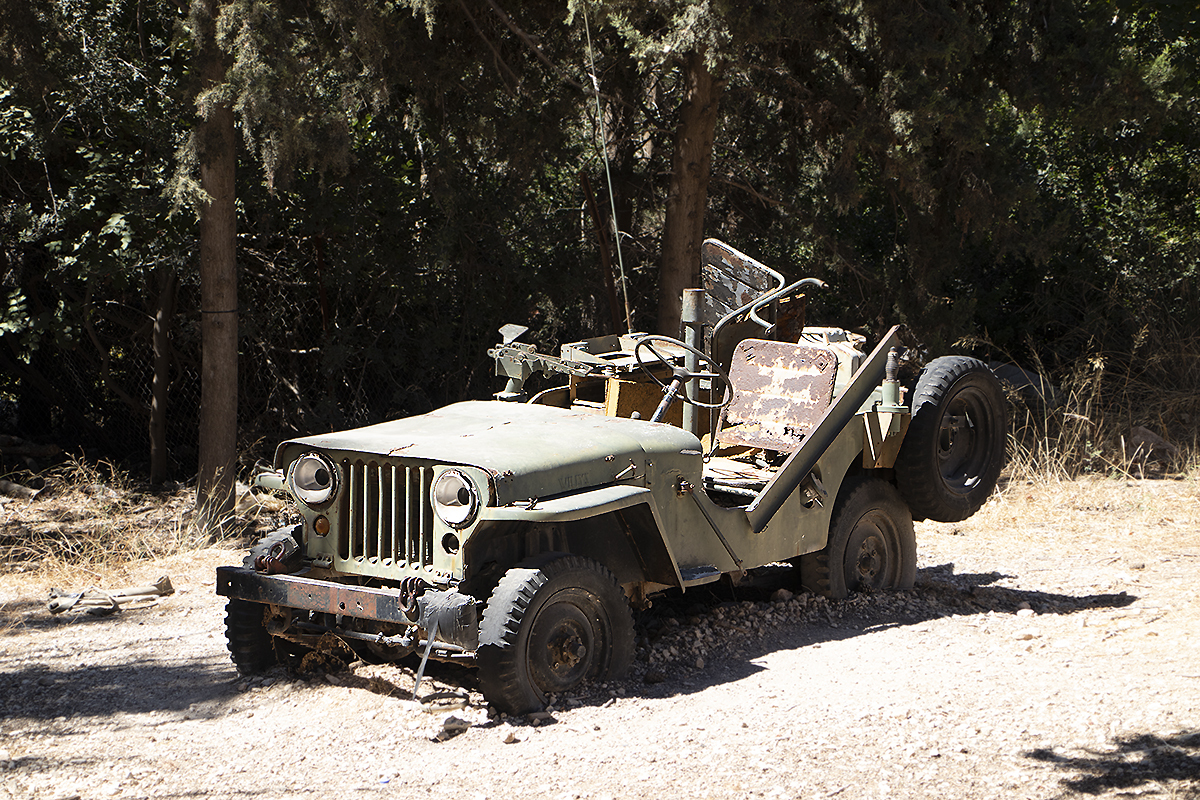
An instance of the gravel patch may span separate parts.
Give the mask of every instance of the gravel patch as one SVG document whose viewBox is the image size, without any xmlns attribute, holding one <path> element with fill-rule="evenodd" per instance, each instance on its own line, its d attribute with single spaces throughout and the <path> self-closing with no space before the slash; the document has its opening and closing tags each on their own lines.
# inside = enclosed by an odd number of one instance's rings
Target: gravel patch
<svg viewBox="0 0 1200 800">
<path fill-rule="evenodd" d="M 966 524 L 918 524 L 919 573 L 915 589 L 830 602 L 798 591 L 788 566 L 761 569 L 748 587 L 719 585 L 659 599 L 636 617 L 637 653 L 630 676 L 557 698 L 545 712 L 510 719 L 486 706 L 470 670 L 431 664 L 418 701 L 412 699 L 415 664 L 353 664 L 342 672 L 297 676 L 278 669 L 250 681 L 236 676 L 225 650 L 222 599 L 213 594 L 213 570 L 241 554 L 214 548 L 131 568 L 135 583 L 169 574 L 178 591 L 154 607 L 103 618 L 45 613 L 49 586 L 31 575 L 0 574 L 0 798 L 350 797 L 443 795 L 470 798 L 755 798 L 1200 797 L 1200 541 L 1195 482 L 1115 482 L 1070 490 L 1011 486 Z"/>
</svg>

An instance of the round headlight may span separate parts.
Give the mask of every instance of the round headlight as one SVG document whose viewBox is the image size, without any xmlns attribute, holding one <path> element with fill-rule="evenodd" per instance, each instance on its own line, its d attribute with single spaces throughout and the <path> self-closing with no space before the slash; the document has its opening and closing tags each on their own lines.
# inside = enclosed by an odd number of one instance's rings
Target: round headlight
<svg viewBox="0 0 1200 800">
<path fill-rule="evenodd" d="M 296 497 L 309 506 L 319 506 L 329 501 L 336 492 L 336 472 L 332 464 L 324 457 L 315 453 L 309 453 L 298 459 L 292 467 L 290 481 L 292 490 Z"/>
<path fill-rule="evenodd" d="M 479 507 L 479 494 L 473 483 L 460 471 L 451 469 L 442 473 L 434 483 L 432 489 L 432 502 L 438 517 L 447 525 L 454 528 L 464 528 L 474 521 Z"/>
</svg>

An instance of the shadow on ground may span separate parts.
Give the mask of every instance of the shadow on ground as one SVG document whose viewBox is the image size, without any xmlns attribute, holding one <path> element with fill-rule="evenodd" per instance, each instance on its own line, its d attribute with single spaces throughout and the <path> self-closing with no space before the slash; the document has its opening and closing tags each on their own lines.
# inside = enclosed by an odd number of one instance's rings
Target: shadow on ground
<svg viewBox="0 0 1200 800">
<path fill-rule="evenodd" d="M 85 718 L 107 718 L 116 715 L 168 712 L 182 719 L 201 719 L 223 714 L 229 701 L 237 696 L 232 668 L 201 663 L 148 663 L 142 659 L 123 664 L 99 666 L 77 665 L 58 667 L 40 663 L 5 672 L 0 677 L 0 721 L 19 719 L 47 722 Z"/>
<path fill-rule="evenodd" d="M 665 636 L 704 625 L 719 632 L 720 640 L 707 657 L 714 668 L 700 669 L 684 658 L 675 663 L 659 659 L 652 671 L 644 662 L 636 664 L 629 679 L 618 684 L 624 694 L 652 697 L 695 692 L 712 685 L 736 681 L 763 669 L 752 661 L 771 652 L 845 639 L 896 626 L 912 625 L 951 615 L 1013 613 L 1024 607 L 1043 613 L 1067 614 L 1089 609 L 1123 607 L 1137 599 L 1124 593 L 1077 596 L 1011 589 L 994 585 L 1006 576 L 999 573 L 954 574 L 952 563 L 921 569 L 913 590 L 853 596 L 841 602 L 801 594 L 784 603 L 776 601 L 796 587 L 791 567 L 770 567 L 756 572 L 749 582 L 736 586 L 720 583 L 655 599 L 653 607 L 637 615 L 636 631 L 643 653 Z M 167 712 L 198 720 L 223 713 L 239 695 L 239 681 L 224 653 L 224 636 L 214 636 L 214 650 L 193 663 L 131 655 L 128 663 L 89 667 L 86 653 L 72 653 L 57 666 L 54 661 L 27 663 L 0 676 L 0 718 L 52 721 L 60 717 L 105 717 L 116 714 Z M 476 689 L 476 672 L 460 666 L 430 662 L 425 675 L 447 686 Z M 407 693 L 387 681 L 350 680 L 349 685 L 383 695 L 402 696 Z M 611 688 L 587 687 L 572 702 L 597 706 L 608 701 Z M 97 631 L 123 624 L 123 614 L 87 621 Z M 43 616 L 25 621 L 25 626 L 44 627 L 62 623 Z M 287 678 L 279 667 L 272 680 L 301 680 L 300 675 Z M 413 656 L 401 664 L 415 672 L 419 661 Z M 213 634 L 221 630 L 221 616 L 213 616 Z M 754 622 L 769 613 L 776 614 L 770 623 Z M 9 607 L 4 610 L 21 615 L 26 609 Z"/>
<path fill-rule="evenodd" d="M 1156 783 L 1160 792 L 1166 790 L 1174 797 L 1200 797 L 1200 731 L 1167 735 L 1145 733 L 1120 737 L 1113 741 L 1109 752 L 1066 755 L 1047 749 L 1040 749 L 1025 753 L 1028 758 L 1051 765 L 1074 776 L 1061 780 L 1065 787 L 1081 794 L 1096 795 L 1116 790 L 1132 793 Z"/>
<path fill-rule="evenodd" d="M 1126 607 L 1138 599 L 1124 592 L 1084 595 L 1071 595 L 1009 588 L 995 585 L 1009 576 L 998 572 L 954 574 L 953 563 L 920 569 L 912 590 L 853 595 L 842 602 L 801 594 L 789 601 L 778 602 L 798 587 L 792 566 L 773 565 L 753 571 L 747 581 L 735 586 L 722 582 L 656 597 L 651 608 L 635 615 L 635 633 L 641 653 L 656 647 L 661 655 L 664 638 L 685 642 L 696 639 L 693 633 L 703 627 L 721 633 L 721 641 L 705 655 L 706 669 L 695 668 L 695 655 L 657 661 L 653 666 L 636 661 L 627 680 L 615 684 L 628 696 L 661 697 L 698 692 L 715 685 L 738 681 L 764 669 L 753 661 L 772 652 L 849 639 L 895 627 L 916 625 L 944 617 L 994 613 L 1014 614 L 1024 608 L 1043 614 L 1069 614 L 1092 609 Z M 444 665 L 430 664 L 427 672 L 446 683 L 474 686 L 474 671 L 443 671 Z M 609 691 L 593 687 L 576 693 L 572 704 L 597 705 L 609 701 Z M 774 612 L 775 621 L 763 625 L 755 620 Z M 799 604 L 803 610 L 789 613 L 790 603 Z"/>
<path fill-rule="evenodd" d="M 46 611 L 46 602 L 29 599 L 20 599 L 0 604 L 0 636 L 18 634 L 22 628 L 31 627 L 49 627 L 55 623 L 57 619 L 37 613 Z"/>
</svg>

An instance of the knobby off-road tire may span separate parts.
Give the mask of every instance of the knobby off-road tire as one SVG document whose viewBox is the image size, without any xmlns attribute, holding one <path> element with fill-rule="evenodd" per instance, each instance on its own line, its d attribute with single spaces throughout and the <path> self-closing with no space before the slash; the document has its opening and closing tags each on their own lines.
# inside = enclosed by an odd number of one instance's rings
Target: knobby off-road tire
<svg viewBox="0 0 1200 800">
<path fill-rule="evenodd" d="M 801 582 L 805 589 L 832 599 L 843 599 L 852 591 L 912 588 L 916 572 L 916 545 L 912 518 L 903 498 L 891 484 L 876 478 L 849 480 L 839 492 L 832 517 L 828 541 L 824 549 L 800 557 Z"/>
<path fill-rule="evenodd" d="M 512 715 L 544 709 L 548 695 L 571 690 L 587 680 L 618 678 L 624 674 L 632 659 L 634 644 L 631 608 L 613 574 L 596 562 L 576 556 L 558 554 L 531 559 L 507 571 L 491 595 L 483 614 L 477 655 L 482 693 L 495 708 Z"/>
<path fill-rule="evenodd" d="M 265 623 L 266 605 L 230 597 L 226 607 L 226 630 L 227 646 L 236 669 L 241 675 L 252 675 L 261 673 L 278 663 L 278 656 L 271 636 L 267 631 Z M 242 561 L 245 568 L 253 568 L 258 557 L 269 553 L 276 543 L 295 536 L 297 526 L 291 526 L 273 531 L 254 544 Z"/>
<path fill-rule="evenodd" d="M 949 356 L 930 361 L 919 377 L 912 398 L 912 420 L 895 464 L 897 484 L 916 520 L 928 519 L 944 522 L 960 521 L 974 514 L 992 493 L 1004 464 L 1007 428 L 1004 395 L 999 383 L 989 368 L 976 358 Z"/>
<path fill-rule="evenodd" d="M 270 634 L 266 630 L 264 619 L 265 605 L 235 598 L 229 598 L 226 608 L 226 630 L 227 646 L 239 675 L 253 675 L 262 673 L 278 662 Z"/>
</svg>

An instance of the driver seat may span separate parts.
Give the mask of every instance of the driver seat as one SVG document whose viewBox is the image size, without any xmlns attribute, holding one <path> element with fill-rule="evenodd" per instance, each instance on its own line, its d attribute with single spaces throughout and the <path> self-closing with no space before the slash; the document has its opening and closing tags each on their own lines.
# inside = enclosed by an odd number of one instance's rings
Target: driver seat
<svg viewBox="0 0 1200 800">
<path fill-rule="evenodd" d="M 722 415 L 717 437 L 720 446 L 741 446 L 787 453 L 794 452 L 824 414 L 832 401 L 838 362 L 837 355 L 832 349 L 809 343 L 791 343 L 758 339 L 745 339 L 738 343 L 731 360 L 729 374 L 734 396 Z"/>
<path fill-rule="evenodd" d="M 713 455 L 705 466 L 703 484 L 707 490 L 730 496 L 740 506 L 753 499 L 775 475 L 775 469 L 753 455 L 761 450 L 790 454 L 796 450 L 831 405 L 838 363 L 837 354 L 830 348 L 808 343 L 798 344 L 757 339 L 744 339 L 734 349 L 729 374 L 734 396 L 722 415 L 716 438 L 717 448 L 741 447 L 747 449 L 735 457 Z"/>
</svg>

